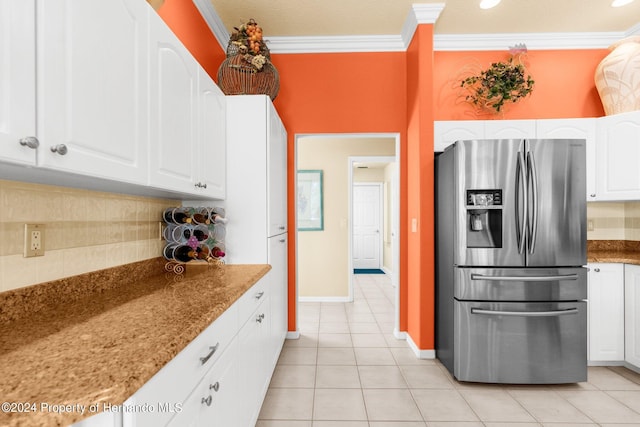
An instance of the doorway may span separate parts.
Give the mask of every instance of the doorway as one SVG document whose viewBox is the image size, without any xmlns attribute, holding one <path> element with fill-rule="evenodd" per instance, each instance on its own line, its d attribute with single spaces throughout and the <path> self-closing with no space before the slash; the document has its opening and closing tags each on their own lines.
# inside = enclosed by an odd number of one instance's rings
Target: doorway
<svg viewBox="0 0 640 427">
<path fill-rule="evenodd" d="M 388 235 L 390 266 L 386 271 L 395 286 L 395 322 L 394 332 L 397 333 L 399 324 L 399 289 L 398 285 L 399 269 L 399 189 L 400 147 L 399 134 L 299 134 L 294 137 L 294 188 L 298 190 L 298 173 L 305 170 L 322 170 L 323 211 L 322 220 L 324 225 L 321 230 L 296 230 L 295 263 L 296 313 L 298 302 L 352 302 L 354 293 L 353 272 L 353 230 L 352 211 L 354 162 L 373 159 L 395 164 L 390 179 L 382 189 L 383 197 L 388 197 L 391 214 Z M 294 198 L 296 220 L 298 225 L 299 206 L 297 194 Z"/>
<path fill-rule="evenodd" d="M 355 274 L 358 270 L 377 270 L 381 271 L 383 251 L 383 225 L 384 217 L 383 182 L 353 182 L 352 217 L 352 265 Z M 370 167 L 358 165 L 357 169 Z"/>
</svg>

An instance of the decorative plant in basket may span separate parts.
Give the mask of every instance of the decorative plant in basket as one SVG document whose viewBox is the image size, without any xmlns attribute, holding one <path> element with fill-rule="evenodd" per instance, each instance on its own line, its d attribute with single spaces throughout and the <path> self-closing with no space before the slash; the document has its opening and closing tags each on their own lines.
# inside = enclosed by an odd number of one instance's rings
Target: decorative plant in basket
<svg viewBox="0 0 640 427">
<path fill-rule="evenodd" d="M 480 71 L 480 73 L 463 79 L 460 86 L 468 91 L 465 100 L 480 109 L 500 113 L 507 103 L 514 103 L 531 94 L 535 82 L 528 73 L 522 60 L 522 56 L 528 51 L 523 43 L 510 49 L 511 57 L 505 62 L 492 63 L 488 69 Z"/>
<path fill-rule="evenodd" d="M 279 76 L 277 71 L 270 61 L 270 52 L 263 38 L 263 30 L 253 18 L 234 31 L 230 37 L 226 53 L 227 57 L 220 66 L 218 72 L 218 84 L 223 92 L 228 95 L 249 94 L 268 94 L 272 100 L 276 97 L 279 90 Z"/>
</svg>

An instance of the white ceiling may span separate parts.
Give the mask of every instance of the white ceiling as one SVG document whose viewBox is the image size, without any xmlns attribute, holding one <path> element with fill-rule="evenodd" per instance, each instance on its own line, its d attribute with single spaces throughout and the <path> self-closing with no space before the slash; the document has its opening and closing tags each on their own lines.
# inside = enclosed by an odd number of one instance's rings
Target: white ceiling
<svg viewBox="0 0 640 427">
<path fill-rule="evenodd" d="M 446 4 L 434 27 L 436 35 L 459 34 L 534 33 L 579 33 L 606 32 L 625 33 L 640 24 L 640 0 L 619 8 L 610 7 L 611 0 L 504 0 L 495 9 L 483 10 L 478 7 L 479 0 L 445 0 L 417 2 L 413 0 L 210 0 L 229 34 L 237 26 L 253 17 L 263 28 L 265 37 L 294 37 L 399 35 L 414 3 L 440 3 Z"/>
</svg>

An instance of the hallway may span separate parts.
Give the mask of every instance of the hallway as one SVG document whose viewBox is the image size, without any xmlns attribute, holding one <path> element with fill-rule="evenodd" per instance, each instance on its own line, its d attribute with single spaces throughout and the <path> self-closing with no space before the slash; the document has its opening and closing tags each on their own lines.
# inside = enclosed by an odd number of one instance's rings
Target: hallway
<svg viewBox="0 0 640 427">
<path fill-rule="evenodd" d="M 264 402 L 256 427 L 446 427 L 506 426 L 516 424 L 520 427 L 539 426 L 569 427 L 578 425 L 585 426 L 640 425 L 640 375 L 623 368 L 590 367 L 588 383 L 553 386 L 517 386 L 457 383 L 437 360 L 418 360 L 403 340 L 397 340 L 391 332 L 394 324 L 393 298 L 395 291 L 386 275 L 354 275 L 354 303 L 299 303 L 300 339 L 286 341 Z"/>
</svg>

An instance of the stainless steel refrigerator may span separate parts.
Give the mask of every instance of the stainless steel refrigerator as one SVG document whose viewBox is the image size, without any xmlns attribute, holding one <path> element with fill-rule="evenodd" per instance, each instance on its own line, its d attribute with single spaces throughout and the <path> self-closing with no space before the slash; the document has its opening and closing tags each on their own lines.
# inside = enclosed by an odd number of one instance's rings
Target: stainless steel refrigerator
<svg viewBox="0 0 640 427">
<path fill-rule="evenodd" d="M 586 248 L 586 153 L 584 140 L 559 139 L 539 140 L 504 140 L 459 140 L 436 157 L 436 356 L 459 381 L 525 384 L 569 383 L 585 381 L 587 377 Z"/>
</svg>

